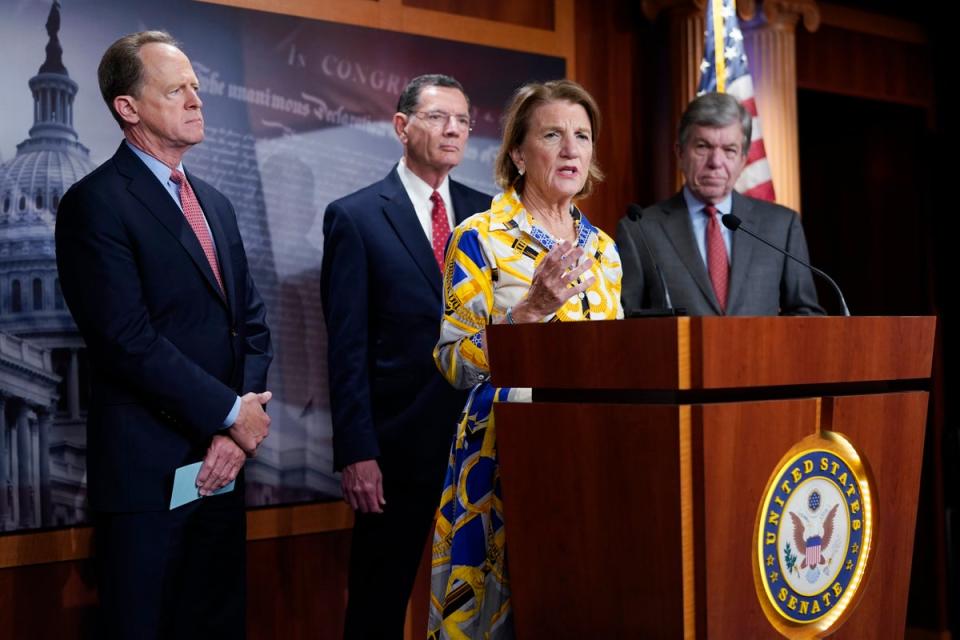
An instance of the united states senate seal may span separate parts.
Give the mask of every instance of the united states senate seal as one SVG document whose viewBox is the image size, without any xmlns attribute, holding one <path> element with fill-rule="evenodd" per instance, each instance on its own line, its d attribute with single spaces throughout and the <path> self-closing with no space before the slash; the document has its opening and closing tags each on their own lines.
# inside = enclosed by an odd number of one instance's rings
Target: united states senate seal
<svg viewBox="0 0 960 640">
<path fill-rule="evenodd" d="M 838 433 L 824 431 L 799 441 L 784 457 L 771 476 L 758 511 L 755 532 L 754 578 L 757 594 L 766 616 L 776 629 L 789 638 L 814 638 L 830 633 L 840 626 L 855 605 L 869 565 L 874 531 L 873 485 L 867 465 L 850 442 Z"/>
</svg>

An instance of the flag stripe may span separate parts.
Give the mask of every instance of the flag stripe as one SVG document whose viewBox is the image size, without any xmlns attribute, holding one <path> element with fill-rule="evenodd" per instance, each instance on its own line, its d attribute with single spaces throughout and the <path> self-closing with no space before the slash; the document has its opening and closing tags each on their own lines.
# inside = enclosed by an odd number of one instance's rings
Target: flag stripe
<svg viewBox="0 0 960 640">
<path fill-rule="evenodd" d="M 744 191 L 743 194 L 753 198 L 771 201 L 771 202 L 775 200 L 775 196 L 773 188 L 773 184 L 771 180 L 767 180 L 767 181 L 753 187 Z"/>
<path fill-rule="evenodd" d="M 766 159 L 765 147 L 762 139 L 754 139 L 750 146 L 747 157 L 747 164 L 748 166 L 762 159 Z"/>
<path fill-rule="evenodd" d="M 764 182 L 770 181 L 770 173 L 766 158 L 745 167 L 737 184 L 737 189 L 742 193 Z"/>
</svg>

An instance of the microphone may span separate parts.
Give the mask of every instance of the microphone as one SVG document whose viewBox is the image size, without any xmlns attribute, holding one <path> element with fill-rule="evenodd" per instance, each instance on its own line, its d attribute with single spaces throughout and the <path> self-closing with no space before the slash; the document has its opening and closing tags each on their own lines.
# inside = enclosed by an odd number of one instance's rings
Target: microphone
<svg viewBox="0 0 960 640">
<path fill-rule="evenodd" d="M 721 221 L 724 226 L 732 231 L 742 230 L 743 232 L 775 250 L 785 256 L 804 266 L 817 275 L 825 279 L 831 286 L 839 299 L 843 309 L 843 315 L 847 317 L 851 315 L 842 293 L 838 285 L 831 277 L 821 270 L 801 260 L 785 250 L 773 244 L 752 231 L 747 227 L 743 225 L 741 220 L 735 215 L 731 213 L 721 215 Z"/>
<path fill-rule="evenodd" d="M 677 315 L 686 315 L 685 309 L 674 309 L 669 291 L 664 274 L 645 238 L 645 234 L 641 230 L 639 236 L 644 247 L 652 262 L 664 294 L 664 302 L 665 310 Z M 635 222 L 639 222 L 642 217 L 642 209 L 636 204 L 629 204 L 627 214 L 630 219 Z"/>
</svg>

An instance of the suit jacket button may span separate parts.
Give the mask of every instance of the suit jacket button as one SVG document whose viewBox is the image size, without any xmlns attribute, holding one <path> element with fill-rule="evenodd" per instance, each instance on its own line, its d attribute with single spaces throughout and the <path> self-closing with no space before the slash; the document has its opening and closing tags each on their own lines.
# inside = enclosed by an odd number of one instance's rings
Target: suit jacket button
<svg viewBox="0 0 960 640">
<path fill-rule="evenodd" d="M 233 337 L 237 337 L 238 333 L 236 329 L 235 328 L 231 328 L 230 331 L 230 336 Z"/>
</svg>

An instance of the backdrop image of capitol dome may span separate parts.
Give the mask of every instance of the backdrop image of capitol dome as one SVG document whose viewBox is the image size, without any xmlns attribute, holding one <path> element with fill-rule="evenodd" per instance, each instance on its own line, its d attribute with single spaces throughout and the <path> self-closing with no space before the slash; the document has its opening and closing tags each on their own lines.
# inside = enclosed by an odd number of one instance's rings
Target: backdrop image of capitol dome
<svg viewBox="0 0 960 640">
<path fill-rule="evenodd" d="M 84 520 L 85 486 L 85 354 L 82 341 L 62 297 L 57 276 L 53 237 L 56 206 L 67 188 L 94 168 L 88 148 L 81 143 L 74 127 L 74 102 L 79 88 L 65 67 L 58 35 L 61 19 L 59 2 L 53 2 L 45 25 L 48 39 L 42 64 L 28 83 L 33 100 L 33 122 L 26 139 L 17 145 L 14 157 L 0 165 L 0 419 L 0 530 L 71 524 Z M 5 117 L 4 130 L 14 125 Z"/>
<path fill-rule="evenodd" d="M 333 472 L 326 362 L 326 336 L 319 292 L 323 212 L 329 202 L 385 176 L 402 153 L 390 125 L 400 90 L 411 77 L 430 72 L 453 74 L 466 86 L 476 124 L 463 162 L 452 175 L 462 183 L 493 193 L 492 163 L 498 149 L 500 112 L 511 92 L 525 81 L 565 76 L 564 59 L 403 33 L 246 10 L 189 0 L 174 0 L 158 5 L 142 0 L 0 0 L 0 55 L 4 61 L 0 74 L 7 91 L 0 93 L 0 363 L 0 531 L 86 524 L 86 410 L 90 371 L 84 345 L 60 294 L 53 240 L 58 199 L 73 184 L 114 153 L 122 135 L 98 92 L 96 69 L 103 51 L 121 35 L 146 28 L 165 29 L 182 42 L 200 80 L 206 139 L 183 158 L 187 168 L 228 196 L 234 206 L 254 278 L 266 305 L 276 354 L 267 385 L 273 392 L 271 437 L 246 465 L 247 504 L 251 506 L 340 499 L 339 479 Z"/>
</svg>

